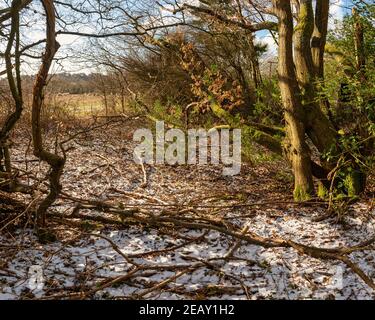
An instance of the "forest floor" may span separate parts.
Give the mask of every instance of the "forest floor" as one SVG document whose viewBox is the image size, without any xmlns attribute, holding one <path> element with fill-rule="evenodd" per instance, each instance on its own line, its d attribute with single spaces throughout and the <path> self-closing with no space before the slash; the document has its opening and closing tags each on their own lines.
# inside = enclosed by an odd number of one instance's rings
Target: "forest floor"
<svg viewBox="0 0 375 320">
<path fill-rule="evenodd" d="M 100 128 L 79 136 L 71 141 L 62 182 L 64 189 L 63 195 L 51 209 L 48 219 L 49 228 L 57 235 L 57 241 L 41 244 L 33 233 L 31 209 L 43 194 L 35 194 L 34 199 L 18 194 L 18 199 L 24 203 L 29 203 L 28 207 L 15 213 L 13 218 L 0 225 L 0 299 L 80 299 L 84 298 L 103 299 L 288 299 L 375 299 L 375 291 L 370 288 L 343 262 L 335 260 L 323 260 L 300 254 L 294 248 L 268 248 L 235 239 L 219 230 L 201 228 L 193 222 L 227 225 L 229 231 L 235 227 L 243 232 L 269 238 L 279 237 L 308 245 L 326 248 L 355 245 L 375 235 L 375 213 L 374 202 L 369 195 L 346 209 L 339 221 L 336 216 L 318 222 L 313 220 L 325 215 L 327 207 L 325 203 L 311 202 L 303 205 L 293 203 L 290 193 L 292 182 L 288 168 L 280 161 L 255 164 L 243 163 L 240 176 L 224 177 L 220 166 L 207 165 L 193 166 L 145 166 L 145 176 L 141 166 L 134 163 L 132 134 L 135 129 L 144 126 L 142 119 Z M 39 181 L 43 186 L 46 167 L 35 160 L 25 144 L 25 134 L 21 132 L 14 137 L 13 156 L 18 167 L 26 172 L 22 179 L 32 183 Z M 348 256 L 371 278 L 375 280 L 375 249 L 371 248 L 352 253 Z M 192 227 L 170 223 L 144 223 L 121 214 L 122 210 L 136 208 L 146 217 L 165 217 L 192 223 Z M 10 228 L 9 221 L 20 226 Z M 29 163 L 22 162 L 26 155 Z M 40 281 L 33 282 L 40 275 Z"/>
</svg>

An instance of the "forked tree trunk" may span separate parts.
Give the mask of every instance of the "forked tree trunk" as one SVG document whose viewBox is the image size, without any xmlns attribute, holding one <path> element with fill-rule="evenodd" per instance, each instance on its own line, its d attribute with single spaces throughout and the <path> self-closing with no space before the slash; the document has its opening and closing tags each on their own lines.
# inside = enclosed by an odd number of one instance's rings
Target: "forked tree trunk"
<svg viewBox="0 0 375 320">
<path fill-rule="evenodd" d="M 323 70 L 323 64 L 322 60 L 323 56 L 321 51 L 321 45 L 317 48 L 312 47 L 311 41 L 314 30 L 314 16 L 312 0 L 300 0 L 300 10 L 298 16 L 298 22 L 295 28 L 294 45 L 295 66 L 298 80 L 303 96 L 303 104 L 306 114 L 306 119 L 305 124 L 307 133 L 310 138 L 321 154 L 325 153 L 333 146 L 335 146 L 336 138 L 336 132 L 332 124 L 322 111 L 319 101 L 315 82 L 319 73 Z M 330 165 L 326 164 L 327 169 L 331 169 Z M 321 37 L 320 42 L 326 42 Z M 315 56 L 315 64 L 313 57 L 313 52 Z M 321 30 L 323 36 L 325 31 Z"/>
<path fill-rule="evenodd" d="M 305 128 L 304 124 L 305 116 L 301 101 L 301 94 L 296 77 L 293 60 L 293 20 L 290 1 L 280 0 L 273 0 L 275 10 L 279 20 L 279 44 L 278 67 L 279 83 L 283 105 L 285 110 L 285 116 L 287 136 L 286 150 L 287 156 L 291 163 L 295 179 L 294 192 L 294 196 L 295 200 L 301 201 L 309 199 L 313 192 L 313 179 L 312 177 L 310 151 L 305 141 Z"/>
<path fill-rule="evenodd" d="M 319 90 L 316 85 L 317 80 L 323 81 L 324 63 L 324 46 L 326 42 L 328 13 L 329 5 L 325 0 L 317 1 L 315 20 L 315 27 L 314 24 L 314 16 L 312 0 L 300 0 L 299 10 L 295 29 L 294 44 L 294 50 L 295 64 L 298 82 L 302 92 L 303 107 L 306 114 L 305 124 L 306 132 L 322 156 L 329 151 L 331 154 L 333 161 L 321 161 L 324 168 L 329 172 L 337 166 L 335 162 L 340 154 L 340 148 L 337 143 L 337 133 L 332 123 L 322 110 L 328 103 L 328 99 L 319 100 L 318 94 Z M 353 163 L 346 168 L 341 169 L 346 176 L 345 183 L 345 192 L 350 195 L 354 195 L 363 191 L 362 174 L 357 165 Z M 324 178 L 323 182 L 328 182 Z"/>
</svg>

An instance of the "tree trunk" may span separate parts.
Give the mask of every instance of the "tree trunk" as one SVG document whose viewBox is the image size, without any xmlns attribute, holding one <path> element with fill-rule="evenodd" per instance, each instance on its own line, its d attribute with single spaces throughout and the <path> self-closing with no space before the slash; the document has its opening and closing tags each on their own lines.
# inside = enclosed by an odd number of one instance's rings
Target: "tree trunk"
<svg viewBox="0 0 375 320">
<path fill-rule="evenodd" d="M 32 117 L 32 133 L 34 149 L 34 155 L 43 161 L 45 161 L 50 165 L 51 169 L 49 176 L 50 191 L 46 198 L 41 202 L 37 210 L 37 218 L 38 226 L 43 226 L 45 223 L 45 215 L 48 208 L 54 203 L 62 189 L 60 182 L 60 178 L 62 174 L 65 162 L 65 157 L 60 157 L 59 155 L 51 153 L 44 149 L 43 142 L 40 120 L 41 116 L 41 110 L 43 102 L 43 91 L 51 64 L 59 46 L 56 40 L 55 25 L 55 12 L 54 5 L 52 0 L 41 0 L 46 14 L 47 23 L 46 32 L 46 48 L 39 71 L 36 78 L 33 90 Z"/>
<path fill-rule="evenodd" d="M 361 78 L 361 80 L 366 81 L 366 77 L 365 72 L 366 61 L 364 43 L 364 39 L 363 26 L 361 22 L 360 17 L 356 8 L 352 8 L 352 12 L 354 20 L 354 27 L 355 45 L 356 55 L 357 69 L 360 74 Z"/>
<path fill-rule="evenodd" d="M 314 27 L 314 30 L 311 42 L 311 49 L 315 76 L 316 80 L 320 81 L 322 87 L 324 88 L 324 55 L 327 35 L 329 14 L 329 0 L 316 0 Z M 334 117 L 332 111 L 330 103 L 327 97 L 324 94 L 321 98 L 320 104 L 321 110 L 326 110 L 329 119 L 332 124 L 337 131 L 338 129 L 334 121 Z"/>
<path fill-rule="evenodd" d="M 305 141 L 304 111 L 301 102 L 301 94 L 296 77 L 293 60 L 293 20 L 290 1 L 278 0 L 273 0 L 275 10 L 279 20 L 279 57 L 278 67 L 279 83 L 283 105 L 285 110 L 285 116 L 287 136 L 286 150 L 287 156 L 291 162 L 295 180 L 294 191 L 294 200 L 301 201 L 309 199 L 313 192 L 313 181 L 311 167 L 310 151 Z"/>
<path fill-rule="evenodd" d="M 8 83 L 15 105 L 15 110 L 7 117 L 3 126 L 0 131 L 0 171 L 5 171 L 9 182 L 5 184 L 8 191 L 15 191 L 17 183 L 14 177 L 12 168 L 10 150 L 9 136 L 12 130 L 21 116 L 23 109 L 23 101 L 21 84 L 20 63 L 20 51 L 19 53 L 20 45 L 20 19 L 19 12 L 22 6 L 22 1 L 18 0 L 12 1 L 11 14 L 11 28 L 4 56 L 6 67 L 6 71 Z M 14 52 L 15 60 L 13 65 L 12 61 L 12 50 L 15 46 L 15 54 Z M 13 74 L 13 67 L 15 70 L 15 78 Z"/>
<path fill-rule="evenodd" d="M 329 7 L 329 0 L 316 0 L 315 18 L 314 29 L 313 35 L 311 43 L 311 49 L 313 62 L 316 76 L 323 79 L 324 75 L 324 52 L 326 43 L 327 31 L 328 27 Z"/>
<path fill-rule="evenodd" d="M 316 83 L 317 80 L 323 80 L 324 63 L 323 59 L 324 51 L 324 47 L 326 40 L 327 26 L 325 22 L 328 15 L 328 10 L 327 3 L 320 1 L 317 2 L 317 11 L 315 19 L 315 32 L 314 29 L 314 16 L 312 0 L 300 0 L 300 4 L 296 28 L 295 26 L 294 51 L 295 63 L 298 81 L 302 94 L 303 107 L 306 114 L 305 125 L 307 133 L 322 156 L 329 151 L 333 159 L 340 154 L 340 148 L 337 144 L 337 134 L 333 125 L 322 110 L 323 106 L 327 105 L 328 100 L 324 98 L 319 101 L 318 90 Z M 345 192 L 352 195 L 357 194 L 363 189 L 359 181 L 365 181 L 354 162 L 347 170 L 343 168 L 346 178 Z M 331 161 L 325 161 L 321 159 L 323 167 L 328 171 L 332 170 L 336 165 L 335 160 Z M 319 40 L 319 46 L 315 43 L 318 38 Z M 326 184 L 326 178 L 321 181 Z M 323 21 L 316 21 L 321 18 Z M 315 36 L 319 33 L 319 37 Z"/>
<path fill-rule="evenodd" d="M 314 16 L 312 4 L 312 0 L 300 0 L 300 11 L 298 17 L 298 23 L 295 29 L 295 36 L 294 40 L 295 44 L 294 49 L 295 63 L 298 81 L 303 95 L 303 106 L 307 116 L 305 122 L 306 132 L 321 154 L 328 151 L 331 147 L 335 145 L 336 139 L 336 132 L 333 126 L 323 112 L 318 101 L 317 90 L 315 83 L 317 72 L 323 68 L 323 56 L 319 52 L 319 57 L 314 64 L 313 53 L 317 54 L 315 49 L 310 44 L 314 29 Z M 331 166 L 327 165 L 328 169 Z"/>
</svg>

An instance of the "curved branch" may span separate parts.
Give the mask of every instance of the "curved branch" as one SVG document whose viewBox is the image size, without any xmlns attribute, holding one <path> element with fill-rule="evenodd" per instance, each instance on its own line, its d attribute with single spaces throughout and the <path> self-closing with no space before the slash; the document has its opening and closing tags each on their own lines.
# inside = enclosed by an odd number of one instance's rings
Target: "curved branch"
<svg viewBox="0 0 375 320">
<path fill-rule="evenodd" d="M 192 5 L 188 4 L 184 4 L 180 9 L 174 11 L 175 14 L 179 12 L 187 9 L 196 12 L 205 14 L 221 22 L 232 25 L 254 32 L 264 30 L 276 30 L 277 26 L 277 23 L 269 21 L 265 21 L 254 24 L 250 24 L 240 21 L 231 19 L 220 14 L 211 9 L 204 7 L 199 7 Z"/>
<path fill-rule="evenodd" d="M 60 181 L 65 162 L 65 158 L 53 153 L 51 153 L 44 149 L 40 122 L 41 114 L 41 110 L 43 99 L 43 90 L 46 84 L 48 73 L 54 57 L 59 47 L 57 40 L 56 42 L 55 25 L 55 12 L 53 0 L 41 0 L 46 14 L 46 46 L 45 51 L 39 71 L 36 78 L 33 90 L 32 117 L 32 133 L 34 148 L 34 155 L 43 161 L 47 162 L 51 166 L 51 171 L 49 175 L 50 191 L 47 197 L 42 201 L 37 210 L 38 225 L 45 225 L 45 215 L 48 208 L 55 201 L 62 189 Z"/>
</svg>

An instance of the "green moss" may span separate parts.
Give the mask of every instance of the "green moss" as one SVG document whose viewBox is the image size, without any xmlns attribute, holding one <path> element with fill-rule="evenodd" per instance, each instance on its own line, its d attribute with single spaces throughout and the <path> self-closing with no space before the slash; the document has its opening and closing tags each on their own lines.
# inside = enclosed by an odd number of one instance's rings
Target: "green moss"
<svg viewBox="0 0 375 320">
<path fill-rule="evenodd" d="M 303 32 L 306 37 L 310 35 L 312 33 L 313 29 L 313 9 L 311 3 L 304 3 L 306 4 L 301 4 L 298 19 L 298 23 L 296 27 L 295 28 L 295 32 L 299 32 L 299 31 Z"/>
<path fill-rule="evenodd" d="M 308 9 L 306 5 L 301 5 L 299 14 L 298 19 L 299 20 L 297 26 L 295 27 L 295 31 L 304 30 L 304 29 L 306 26 L 306 21 L 308 17 Z"/>
<path fill-rule="evenodd" d="M 344 185 L 347 191 L 348 196 L 353 196 L 355 193 L 355 183 L 353 179 L 353 175 L 351 174 L 350 174 L 346 176 L 344 180 Z"/>
<path fill-rule="evenodd" d="M 294 198 L 295 201 L 300 202 L 307 201 L 311 199 L 311 194 L 303 188 L 299 186 L 296 186 L 293 194 Z"/>
<path fill-rule="evenodd" d="M 221 119 L 224 119 L 230 126 L 235 127 L 239 124 L 236 118 L 234 117 L 228 112 L 220 106 L 214 98 L 210 96 L 209 98 L 211 101 L 211 109 L 216 116 Z"/>
<path fill-rule="evenodd" d="M 321 183 L 319 183 L 318 186 L 318 190 L 317 194 L 319 198 L 324 199 L 326 199 L 328 196 L 328 191 L 326 187 Z"/>
<path fill-rule="evenodd" d="M 353 197 L 358 195 L 362 192 L 364 191 L 365 181 L 365 175 L 361 172 L 357 170 L 351 170 L 346 176 L 343 182 L 344 186 L 349 197 Z"/>
</svg>

